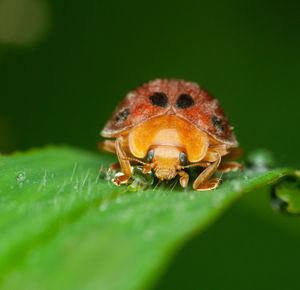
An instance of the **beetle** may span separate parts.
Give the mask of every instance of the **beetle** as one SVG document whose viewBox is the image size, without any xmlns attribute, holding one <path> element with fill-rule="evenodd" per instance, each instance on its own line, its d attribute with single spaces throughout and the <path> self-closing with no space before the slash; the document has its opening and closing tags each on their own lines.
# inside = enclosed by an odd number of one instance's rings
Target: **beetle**
<svg viewBox="0 0 300 290">
<path fill-rule="evenodd" d="M 216 188 L 221 182 L 220 178 L 210 178 L 217 170 L 221 172 L 234 171 L 243 168 L 239 162 L 223 162 L 227 160 L 239 157 L 242 151 L 238 147 L 237 140 L 225 114 L 217 100 L 195 83 L 176 79 L 156 79 L 145 84 L 130 92 L 116 109 L 112 117 L 101 132 L 102 136 L 106 138 L 114 138 L 114 140 L 106 140 L 99 143 L 99 148 L 116 154 L 120 165 L 113 165 L 121 167 L 122 174 L 112 180 L 117 185 L 126 183 L 132 175 L 132 164 L 142 164 L 142 172 L 146 174 L 153 170 L 157 178 L 161 180 L 170 180 L 179 174 L 181 187 L 187 187 L 190 175 L 184 169 L 196 166 L 203 167 L 202 171 L 193 182 L 193 188 L 198 191 L 210 190 Z"/>
</svg>

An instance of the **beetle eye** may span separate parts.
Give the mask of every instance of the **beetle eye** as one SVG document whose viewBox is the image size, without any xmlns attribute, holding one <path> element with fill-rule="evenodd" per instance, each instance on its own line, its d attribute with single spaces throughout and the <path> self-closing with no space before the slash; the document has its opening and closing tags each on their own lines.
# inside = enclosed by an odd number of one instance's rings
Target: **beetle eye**
<svg viewBox="0 0 300 290">
<path fill-rule="evenodd" d="M 184 166 L 185 164 L 186 166 L 188 159 L 187 161 L 187 156 L 185 152 L 181 152 L 179 156 L 180 162 L 180 164 Z"/>
<path fill-rule="evenodd" d="M 147 152 L 147 157 L 146 158 L 148 162 L 152 162 L 152 160 L 154 155 L 154 151 L 155 150 L 151 149 Z"/>
</svg>

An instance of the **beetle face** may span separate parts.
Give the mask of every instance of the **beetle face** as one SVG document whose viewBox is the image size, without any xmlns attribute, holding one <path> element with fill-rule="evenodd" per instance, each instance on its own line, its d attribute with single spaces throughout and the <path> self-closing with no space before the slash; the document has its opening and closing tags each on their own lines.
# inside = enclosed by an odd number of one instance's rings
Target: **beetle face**
<svg viewBox="0 0 300 290">
<path fill-rule="evenodd" d="M 153 168 L 157 177 L 161 180 L 168 180 L 173 179 L 176 175 L 176 171 L 180 168 L 181 162 L 184 158 L 182 154 L 185 154 L 181 149 L 175 146 L 157 145 L 159 146 L 153 146 L 148 152 L 147 157 L 147 161 L 153 163 Z M 153 158 L 150 161 L 149 156 Z"/>
</svg>

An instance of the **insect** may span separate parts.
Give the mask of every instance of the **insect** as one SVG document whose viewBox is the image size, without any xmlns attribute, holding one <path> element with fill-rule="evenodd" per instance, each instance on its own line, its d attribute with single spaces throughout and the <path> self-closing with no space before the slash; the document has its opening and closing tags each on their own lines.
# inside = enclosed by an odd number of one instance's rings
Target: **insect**
<svg viewBox="0 0 300 290">
<path fill-rule="evenodd" d="M 184 169 L 197 166 L 203 169 L 193 183 L 193 188 L 198 191 L 210 190 L 216 188 L 222 181 L 218 178 L 209 179 L 217 170 L 221 172 L 234 171 L 242 168 L 242 164 L 235 162 L 223 162 L 227 159 L 239 157 L 241 151 L 238 147 L 238 143 L 233 132 L 233 128 L 229 125 L 228 120 L 217 100 L 195 83 L 176 79 L 157 79 L 147 83 L 128 93 L 124 100 L 116 109 L 112 117 L 101 132 L 101 136 L 115 140 L 106 140 L 99 143 L 99 148 L 116 154 L 120 163 L 112 167 L 121 167 L 122 174 L 111 180 L 117 185 L 126 183 L 132 175 L 132 164 L 141 164 L 143 173 L 149 173 L 152 169 L 159 180 L 171 180 L 178 174 L 181 187 L 187 187 L 189 180 L 189 175 Z"/>
</svg>

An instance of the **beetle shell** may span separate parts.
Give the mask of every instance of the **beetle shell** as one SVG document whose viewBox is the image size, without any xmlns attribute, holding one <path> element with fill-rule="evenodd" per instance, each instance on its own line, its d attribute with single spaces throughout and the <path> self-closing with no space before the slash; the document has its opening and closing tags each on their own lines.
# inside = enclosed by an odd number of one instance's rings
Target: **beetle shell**
<svg viewBox="0 0 300 290">
<path fill-rule="evenodd" d="M 123 134 L 133 127 L 138 125 L 152 118 L 167 114 L 173 114 L 187 121 L 192 124 L 197 128 L 207 133 L 211 137 L 217 141 L 234 147 L 238 146 L 235 136 L 226 116 L 218 101 L 212 97 L 209 93 L 199 87 L 196 83 L 173 79 L 156 79 L 145 84 L 139 87 L 135 90 L 127 94 L 126 98 L 122 102 L 116 109 L 112 117 L 101 132 L 101 135 L 109 138 L 116 137 Z"/>
</svg>

